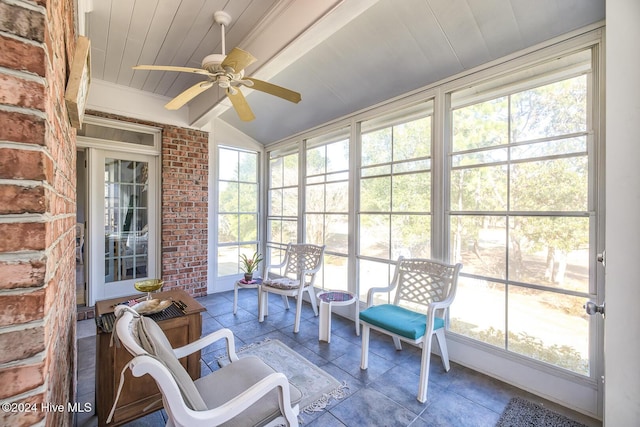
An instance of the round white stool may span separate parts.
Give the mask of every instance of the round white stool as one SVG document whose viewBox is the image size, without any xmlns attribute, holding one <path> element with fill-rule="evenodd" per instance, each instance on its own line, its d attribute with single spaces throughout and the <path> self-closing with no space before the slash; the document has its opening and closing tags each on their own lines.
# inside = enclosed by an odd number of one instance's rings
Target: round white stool
<svg viewBox="0 0 640 427">
<path fill-rule="evenodd" d="M 256 278 L 251 281 L 247 282 L 243 279 L 236 281 L 234 285 L 234 291 L 233 314 L 237 314 L 237 310 L 238 292 L 239 289 L 257 289 L 262 282 L 262 278 Z"/>
<path fill-rule="evenodd" d="M 332 306 L 346 306 L 355 303 L 355 316 L 354 314 L 356 334 L 359 336 L 359 299 L 352 293 L 345 291 L 329 291 L 318 292 L 317 297 L 319 304 L 319 340 L 330 343 L 331 333 L 331 310 Z"/>
</svg>

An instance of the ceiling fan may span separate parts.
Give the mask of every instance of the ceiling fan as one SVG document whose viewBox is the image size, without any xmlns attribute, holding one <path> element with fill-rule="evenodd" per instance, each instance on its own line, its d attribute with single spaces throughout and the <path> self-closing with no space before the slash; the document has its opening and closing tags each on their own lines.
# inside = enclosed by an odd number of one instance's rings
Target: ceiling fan
<svg viewBox="0 0 640 427">
<path fill-rule="evenodd" d="M 168 110 L 177 110 L 201 93 L 217 84 L 220 87 L 226 89 L 226 94 L 241 120 L 248 121 L 256 119 L 244 96 L 238 87 L 243 85 L 281 98 L 294 103 L 300 102 L 301 98 L 300 94 L 289 89 L 250 77 L 244 77 L 244 69 L 257 60 L 250 53 L 238 48 L 233 48 L 229 54 L 225 55 L 225 27 L 231 23 L 231 17 L 227 12 L 219 11 L 214 13 L 214 21 L 221 26 L 222 48 L 222 54 L 212 54 L 205 57 L 202 62 L 202 68 L 194 68 L 175 66 L 147 65 L 137 65 L 132 68 L 136 70 L 151 70 L 185 72 L 198 74 L 208 77 L 207 81 L 200 82 L 185 90 L 165 105 Z"/>
</svg>

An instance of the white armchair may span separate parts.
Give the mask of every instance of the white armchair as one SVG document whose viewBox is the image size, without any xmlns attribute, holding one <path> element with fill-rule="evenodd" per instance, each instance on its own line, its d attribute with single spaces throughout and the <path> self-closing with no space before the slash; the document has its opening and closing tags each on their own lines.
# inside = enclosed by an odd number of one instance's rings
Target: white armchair
<svg viewBox="0 0 640 427">
<path fill-rule="evenodd" d="M 302 396 L 301 392 L 289 382 L 283 373 L 276 372 L 259 358 L 252 356 L 239 359 L 235 351 L 234 335 L 227 329 L 218 330 L 188 345 L 173 350 L 162 330 L 152 319 L 139 315 L 127 307 L 119 305 L 116 309 L 117 321 L 115 329 L 117 338 L 134 357 L 126 366 L 137 377 L 148 374 L 153 377 L 161 392 L 164 406 L 169 418 L 167 426 L 203 427 L 208 426 L 273 426 L 277 425 L 298 426 L 299 402 Z M 178 359 L 184 357 L 221 339 L 225 339 L 230 364 L 202 378 L 193 381 Z"/>
<path fill-rule="evenodd" d="M 422 403 L 426 402 L 432 338 L 434 334 L 438 342 L 445 371 L 449 371 L 450 367 L 445 337 L 445 326 L 446 312 L 454 299 L 461 264 L 451 265 L 424 259 L 406 259 L 399 257 L 393 280 L 389 286 L 382 288 L 371 288 L 368 293 L 367 302 L 368 308 L 360 313 L 360 322 L 362 326 L 362 339 L 361 370 L 368 369 L 368 356 L 370 328 L 392 337 L 396 350 L 401 350 L 401 340 L 422 348 L 421 367 L 417 400 Z M 390 293 L 395 289 L 395 296 L 392 304 L 384 304 L 374 305 L 374 294 L 379 292 Z"/>
<path fill-rule="evenodd" d="M 294 244 L 290 243 L 287 247 L 284 260 L 281 264 L 268 266 L 265 273 L 265 279 L 259 287 L 259 322 L 263 322 L 264 316 L 268 314 L 268 293 L 280 294 L 287 310 L 289 306 L 287 297 L 296 297 L 296 311 L 294 327 L 294 333 L 299 332 L 303 293 L 308 292 L 313 311 L 317 317 L 318 311 L 314 288 L 316 274 L 321 268 L 324 255 L 325 246 L 320 246 L 309 244 Z M 272 279 L 268 278 L 270 269 L 283 269 L 282 278 Z"/>
</svg>

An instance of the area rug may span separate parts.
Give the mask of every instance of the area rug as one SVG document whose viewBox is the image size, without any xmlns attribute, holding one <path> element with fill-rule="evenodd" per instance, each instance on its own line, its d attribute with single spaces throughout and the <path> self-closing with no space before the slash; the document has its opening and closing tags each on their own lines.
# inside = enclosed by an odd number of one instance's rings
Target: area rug
<svg viewBox="0 0 640 427">
<path fill-rule="evenodd" d="M 257 356 L 276 371 L 284 373 L 292 384 L 296 386 L 302 393 L 300 404 L 301 412 L 310 413 L 324 410 L 332 399 L 342 399 L 348 395 L 348 387 L 346 383 L 341 383 L 333 377 L 281 342 L 276 339 L 263 341 L 245 346 L 237 351 L 238 357 L 242 358 L 251 355 Z M 229 359 L 224 356 L 218 359 L 218 365 L 223 366 L 229 363 Z"/>
<path fill-rule="evenodd" d="M 555 412 L 540 405 L 519 397 L 515 397 L 510 400 L 497 423 L 495 427 L 586 427 L 586 426 L 563 415 Z"/>
</svg>

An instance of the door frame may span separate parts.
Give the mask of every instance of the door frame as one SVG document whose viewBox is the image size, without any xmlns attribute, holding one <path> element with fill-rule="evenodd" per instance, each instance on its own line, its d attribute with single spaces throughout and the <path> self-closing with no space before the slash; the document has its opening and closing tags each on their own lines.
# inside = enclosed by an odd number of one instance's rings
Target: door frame
<svg viewBox="0 0 640 427">
<path fill-rule="evenodd" d="M 104 243 L 104 237 L 98 237 L 104 234 L 104 230 L 100 230 L 100 224 L 92 220 L 99 208 L 91 203 L 91 193 L 96 194 L 96 183 L 92 172 L 95 167 L 104 168 L 104 164 L 96 165 L 98 152 L 110 152 L 115 154 L 134 155 L 144 155 L 148 157 L 146 160 L 154 163 L 155 174 L 150 172 L 149 179 L 156 182 L 154 194 L 150 194 L 149 215 L 149 222 L 150 230 L 156 237 L 156 249 L 152 259 L 148 260 L 149 265 L 155 265 L 157 275 L 161 275 L 162 268 L 161 259 L 161 154 L 162 130 L 155 127 L 90 116 L 85 116 L 83 128 L 87 125 L 93 125 L 110 129 L 148 134 L 153 137 L 153 145 L 142 145 L 105 138 L 85 136 L 80 130 L 77 139 L 77 147 L 86 149 L 87 157 L 87 187 L 89 192 L 86 209 L 85 267 L 87 294 L 87 306 L 94 306 L 96 301 L 102 299 L 98 287 L 104 284 L 104 276 L 100 277 L 99 273 L 105 270 L 97 268 L 98 263 L 104 263 L 104 248 L 101 252 L 99 245 Z M 153 220 L 151 213 L 155 212 Z M 136 291 L 132 288 L 132 294 Z"/>
</svg>

